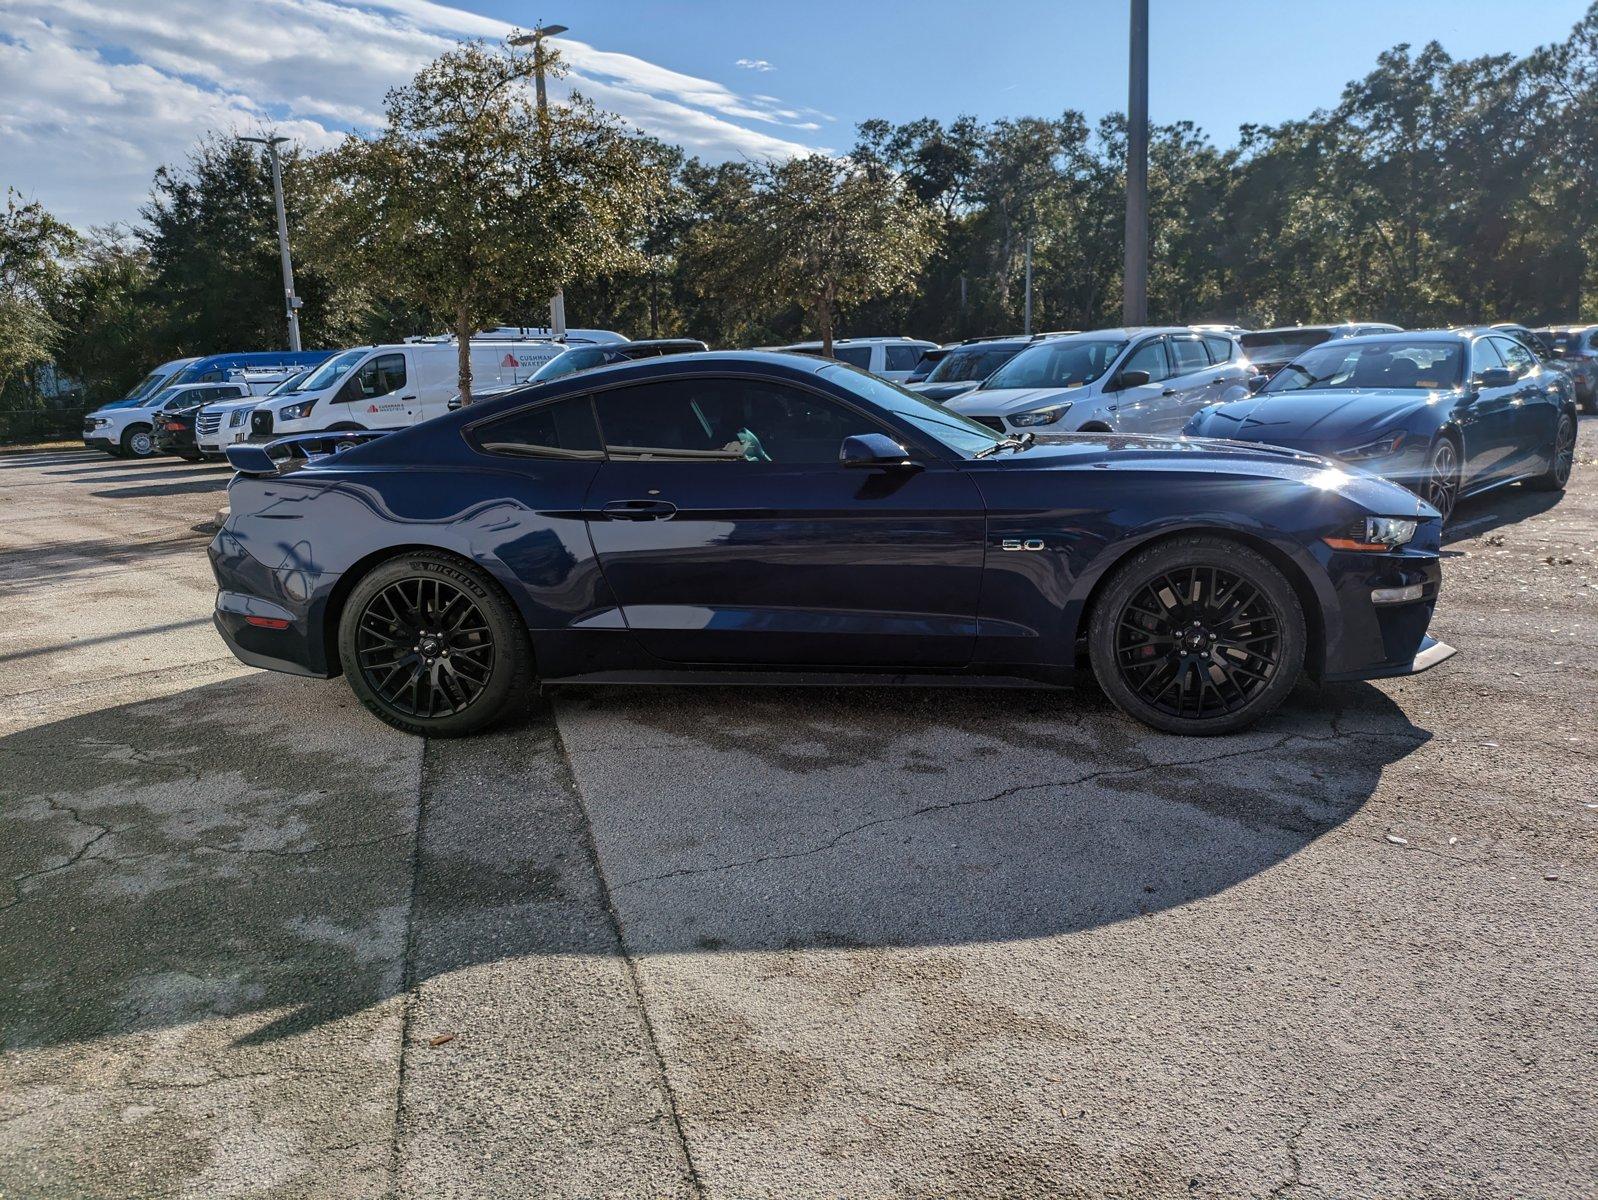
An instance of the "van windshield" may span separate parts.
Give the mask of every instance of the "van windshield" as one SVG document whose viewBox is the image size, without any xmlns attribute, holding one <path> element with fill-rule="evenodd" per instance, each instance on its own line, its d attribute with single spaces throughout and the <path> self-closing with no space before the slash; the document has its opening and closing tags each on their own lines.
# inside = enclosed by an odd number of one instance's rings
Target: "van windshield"
<svg viewBox="0 0 1598 1200">
<path fill-rule="evenodd" d="M 321 391 L 338 382 L 357 363 L 366 355 L 369 349 L 364 347 L 343 352 L 326 361 L 299 384 L 294 390 L 299 391 Z"/>
<path fill-rule="evenodd" d="M 304 370 L 287 378 L 269 390 L 268 395 L 277 396 L 299 391 L 303 389 L 305 383 L 313 372 L 309 370 Z"/>
</svg>

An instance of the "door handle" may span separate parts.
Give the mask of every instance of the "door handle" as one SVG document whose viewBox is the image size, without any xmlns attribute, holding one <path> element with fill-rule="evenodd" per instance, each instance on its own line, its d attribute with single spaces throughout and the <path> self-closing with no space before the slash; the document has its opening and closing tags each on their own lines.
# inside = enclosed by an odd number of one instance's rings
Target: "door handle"
<svg viewBox="0 0 1598 1200">
<path fill-rule="evenodd" d="M 613 501 L 605 504 L 600 511 L 609 519 L 640 521 L 668 519 L 676 513 L 677 507 L 671 502 L 656 500 L 639 499 Z"/>
<path fill-rule="evenodd" d="M 1173 396 L 1177 394 L 1177 390 L 1173 388 L 1166 388 L 1161 393 L 1162 396 L 1167 397 Z"/>
<path fill-rule="evenodd" d="M 415 401 L 417 397 L 414 395 L 408 395 L 400 397 L 402 402 Z"/>
</svg>

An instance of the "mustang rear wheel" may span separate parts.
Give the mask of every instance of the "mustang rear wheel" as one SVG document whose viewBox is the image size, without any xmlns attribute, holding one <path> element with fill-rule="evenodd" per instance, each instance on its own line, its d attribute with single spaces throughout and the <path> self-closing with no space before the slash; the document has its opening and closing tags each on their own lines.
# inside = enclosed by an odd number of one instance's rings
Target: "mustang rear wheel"
<svg viewBox="0 0 1598 1200">
<path fill-rule="evenodd" d="M 1239 731 L 1276 709 L 1300 677 L 1305 649 L 1305 624 L 1298 598 L 1280 571 L 1259 553 L 1222 537 L 1192 536 L 1169 541 L 1138 553 L 1115 570 L 1095 603 L 1088 638 L 1092 668 L 1104 692 L 1122 711 L 1155 728 L 1179 734 L 1212 735 Z"/>
<path fill-rule="evenodd" d="M 402 731 L 427 736 L 458 736 L 474 732 L 505 714 L 528 696 L 533 682 L 530 644 L 520 616 L 486 574 L 446 555 L 420 551 L 385 562 L 361 579 L 346 601 L 340 621 L 339 651 L 344 673 L 357 697 L 378 717 Z"/>
</svg>

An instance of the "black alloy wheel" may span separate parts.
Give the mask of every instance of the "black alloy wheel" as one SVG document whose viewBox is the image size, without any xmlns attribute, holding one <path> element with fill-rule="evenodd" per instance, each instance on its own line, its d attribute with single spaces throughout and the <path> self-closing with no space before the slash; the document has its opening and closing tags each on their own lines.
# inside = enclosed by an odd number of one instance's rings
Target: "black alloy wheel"
<svg viewBox="0 0 1598 1200">
<path fill-rule="evenodd" d="M 1573 469 L 1577 436 L 1576 421 L 1567 413 L 1561 413 L 1551 452 L 1549 470 L 1543 475 L 1527 481 L 1527 486 L 1533 490 L 1562 491 L 1567 484 Z"/>
<path fill-rule="evenodd" d="M 413 578 L 389 585 L 370 600 L 361 615 L 356 633 L 356 652 L 362 675 L 375 694 L 402 713 L 423 718 L 452 715 L 468 707 L 482 692 L 493 672 L 495 648 L 483 613 L 464 591 L 441 579 Z"/>
<path fill-rule="evenodd" d="M 531 658 L 526 631 L 517 613 L 494 583 L 477 569 L 446 555 L 424 552 L 383 563 L 358 583 L 345 604 L 340 626 L 339 653 L 348 682 L 364 704 L 384 721 L 410 733 L 452 737 L 474 731 L 498 718 L 518 696 L 531 692 Z"/>
<path fill-rule="evenodd" d="M 1424 496 L 1425 500 L 1438 510 L 1444 523 L 1449 519 L 1458 498 L 1460 482 L 1460 465 L 1458 451 L 1450 437 L 1439 437 L 1433 446 L 1428 461 L 1428 470 Z"/>
<path fill-rule="evenodd" d="M 1254 722 L 1278 706 L 1297 681 L 1304 657 L 1305 636 L 1302 609 L 1293 590 L 1279 570 L 1256 551 L 1221 538 L 1189 536 L 1137 554 L 1115 573 L 1096 602 L 1088 640 L 1094 671 L 1106 693 L 1125 712 L 1156 728 L 1178 733 L 1209 734 L 1232 732 Z"/>
</svg>

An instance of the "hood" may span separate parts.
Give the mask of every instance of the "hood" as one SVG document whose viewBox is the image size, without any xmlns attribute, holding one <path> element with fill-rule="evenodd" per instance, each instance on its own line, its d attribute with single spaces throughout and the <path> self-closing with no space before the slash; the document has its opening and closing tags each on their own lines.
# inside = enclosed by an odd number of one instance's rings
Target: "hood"
<svg viewBox="0 0 1598 1200">
<path fill-rule="evenodd" d="M 989 389 L 975 389 L 947 402 L 950 409 L 965 415 L 1006 416 L 1076 399 L 1086 391 L 1084 387 L 1069 388 Z"/>
<path fill-rule="evenodd" d="M 1382 478 L 1338 464 L 1320 456 L 1278 446 L 1248 444 L 1204 438 L 1111 434 L 1069 434 L 1038 437 L 1030 449 L 1015 453 L 1001 453 L 980 463 L 1005 472 L 1054 472 L 1064 470 L 1132 471 L 1151 475 L 1175 473 L 1275 480 L 1335 493 L 1377 515 L 1436 517 L 1437 511 L 1409 490 Z"/>
<path fill-rule="evenodd" d="M 925 382 L 909 385 L 909 389 L 931 400 L 942 403 L 976 389 L 981 380 L 968 380 L 964 381 L 938 382 L 929 383 Z"/>
<path fill-rule="evenodd" d="M 252 409 L 268 398 L 264 396 L 251 396 L 229 400 L 213 402 L 204 406 L 208 409 L 220 412 L 229 412 L 242 408 Z M 286 393 L 273 399 L 284 399 L 297 393 Z"/>
<path fill-rule="evenodd" d="M 1455 393 L 1439 391 L 1421 392 L 1412 390 L 1348 389 L 1257 394 L 1200 412 L 1190 429 L 1206 437 L 1344 449 L 1379 436 L 1385 431 L 1403 426 L 1414 413 L 1435 404 L 1450 403 Z"/>
</svg>

